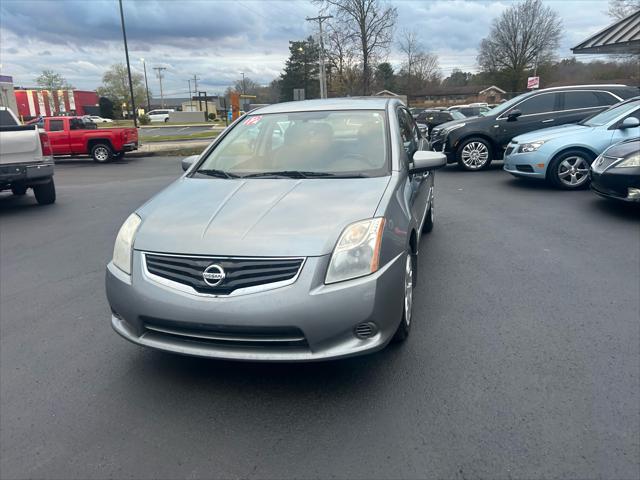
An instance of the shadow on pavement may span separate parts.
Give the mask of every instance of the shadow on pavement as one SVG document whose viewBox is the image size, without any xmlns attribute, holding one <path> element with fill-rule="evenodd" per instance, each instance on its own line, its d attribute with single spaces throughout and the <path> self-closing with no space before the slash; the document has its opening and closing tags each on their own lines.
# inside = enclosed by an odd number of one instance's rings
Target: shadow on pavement
<svg viewBox="0 0 640 480">
<path fill-rule="evenodd" d="M 633 204 L 631 203 L 626 203 L 622 201 L 611 200 L 599 197 L 594 194 L 594 198 L 592 199 L 591 206 L 599 211 L 622 220 L 637 222 L 640 220 L 640 203 Z"/>
</svg>

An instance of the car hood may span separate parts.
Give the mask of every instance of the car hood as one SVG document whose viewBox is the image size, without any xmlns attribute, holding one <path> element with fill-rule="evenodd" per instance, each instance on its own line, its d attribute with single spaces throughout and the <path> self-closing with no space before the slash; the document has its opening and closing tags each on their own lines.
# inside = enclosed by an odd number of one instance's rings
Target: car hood
<svg viewBox="0 0 640 480">
<path fill-rule="evenodd" d="M 519 143 L 519 144 L 542 140 L 549 141 L 560 137 L 564 137 L 568 135 L 592 135 L 595 128 L 576 124 L 568 124 L 564 125 L 537 130 L 529 133 L 524 134 L 514 137 L 513 141 Z"/>
<path fill-rule="evenodd" d="M 249 179 L 245 180 L 207 179 L 182 177 L 141 207 L 137 212 L 143 220 L 135 239 L 134 248 L 138 250 L 171 253 L 230 256 L 317 256 L 330 253 L 345 226 L 355 221 L 372 217 L 391 178 L 387 177 L 345 179 Z"/>
</svg>

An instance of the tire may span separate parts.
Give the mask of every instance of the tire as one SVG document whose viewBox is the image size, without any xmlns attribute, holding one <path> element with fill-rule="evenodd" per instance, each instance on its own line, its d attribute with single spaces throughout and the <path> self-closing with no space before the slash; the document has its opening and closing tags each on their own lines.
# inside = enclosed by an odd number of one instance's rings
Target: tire
<svg viewBox="0 0 640 480">
<path fill-rule="evenodd" d="M 391 342 L 398 343 L 405 341 L 410 332 L 412 321 L 413 293 L 413 288 L 416 282 L 416 275 L 417 257 L 409 251 L 406 256 L 405 267 L 403 306 L 403 312 L 401 320 Z"/>
<path fill-rule="evenodd" d="M 125 156 L 125 152 L 123 151 L 121 152 L 114 153 L 112 158 L 115 160 L 120 160 Z"/>
<path fill-rule="evenodd" d="M 113 152 L 111 148 L 108 144 L 100 143 L 93 146 L 91 150 L 91 155 L 94 161 L 98 163 L 106 163 L 110 161 L 113 156 Z"/>
<path fill-rule="evenodd" d="M 168 117 L 164 119 L 164 123 L 168 123 L 169 119 Z"/>
<path fill-rule="evenodd" d="M 557 188 L 569 190 L 575 190 L 587 187 L 590 183 L 589 176 L 589 172 L 590 166 L 594 159 L 593 155 L 587 152 L 580 150 L 569 150 L 556 156 L 549 164 L 547 174 L 547 179 Z"/>
<path fill-rule="evenodd" d="M 56 193 L 54 181 L 52 178 L 48 183 L 32 186 L 38 204 L 43 205 L 53 204 L 56 199 Z"/>
<path fill-rule="evenodd" d="M 493 159 L 493 149 L 490 143 L 485 139 L 478 137 L 472 137 L 462 141 L 456 152 L 456 159 L 459 166 L 463 169 L 469 171 L 476 171 L 488 168 Z"/>
<path fill-rule="evenodd" d="M 15 185 L 11 187 L 12 194 L 16 196 L 22 196 L 26 194 L 27 188 L 26 186 L 22 185 Z"/>
</svg>

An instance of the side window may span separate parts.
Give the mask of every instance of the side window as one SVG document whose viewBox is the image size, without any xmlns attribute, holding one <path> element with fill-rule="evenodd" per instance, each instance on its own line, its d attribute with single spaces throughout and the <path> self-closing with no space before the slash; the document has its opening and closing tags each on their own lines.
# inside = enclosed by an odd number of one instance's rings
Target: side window
<svg viewBox="0 0 640 480">
<path fill-rule="evenodd" d="M 584 91 L 564 92 L 564 110 L 569 110 L 587 108 L 594 108 L 602 106 L 601 99 L 595 94 L 598 92 Z"/>
<path fill-rule="evenodd" d="M 405 150 L 410 159 L 413 155 L 418 150 L 419 132 L 411 115 L 404 109 L 402 108 L 397 110 L 401 136 Z"/>
<path fill-rule="evenodd" d="M 62 131 L 64 128 L 63 124 L 63 120 L 50 120 L 49 123 L 49 127 L 48 131 Z"/>
<path fill-rule="evenodd" d="M 556 95 L 553 93 L 546 93 L 548 94 L 537 95 L 526 100 L 517 105 L 515 108 L 520 110 L 523 115 L 528 115 L 537 114 L 555 111 L 555 103 Z"/>
<path fill-rule="evenodd" d="M 607 92 L 595 92 L 596 97 L 598 98 L 599 104 L 601 106 L 609 106 L 618 103 L 620 100 L 612 95 L 611 93 Z"/>
<path fill-rule="evenodd" d="M 0 110 L 0 125 L 5 126 L 14 126 L 18 124 L 16 122 L 8 110 Z"/>
<path fill-rule="evenodd" d="M 70 130 L 79 130 L 84 128 L 83 122 L 79 119 L 75 118 L 71 118 L 73 119 L 70 119 Z"/>
<path fill-rule="evenodd" d="M 628 118 L 632 117 L 638 119 L 640 122 L 640 109 L 636 109 L 636 110 L 630 113 L 626 116 L 625 115 L 625 119 Z"/>
</svg>

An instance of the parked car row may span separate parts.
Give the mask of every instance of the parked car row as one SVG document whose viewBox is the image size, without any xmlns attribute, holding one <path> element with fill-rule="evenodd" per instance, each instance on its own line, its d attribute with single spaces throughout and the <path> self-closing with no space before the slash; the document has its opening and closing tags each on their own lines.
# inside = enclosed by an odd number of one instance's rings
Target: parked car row
<svg viewBox="0 0 640 480">
<path fill-rule="evenodd" d="M 638 200 L 638 180 L 632 180 L 638 159 L 631 152 L 628 159 L 606 153 L 606 163 L 601 155 L 610 146 L 623 142 L 622 150 L 637 148 L 637 140 L 640 136 L 640 89 L 623 85 L 587 85 L 552 88 L 526 93 L 496 107 L 483 116 L 456 120 L 435 126 L 431 129 L 430 142 L 433 149 L 445 153 L 449 163 L 457 162 L 462 169 L 472 171 L 486 169 L 495 159 L 504 159 L 503 169 L 514 176 L 544 179 L 559 188 L 568 189 L 584 188 L 594 179 L 594 190 L 603 177 L 621 179 L 621 187 L 626 190 L 602 188 L 598 193 L 634 201 Z M 599 163 L 594 172 L 592 165 L 597 158 Z"/>
</svg>

